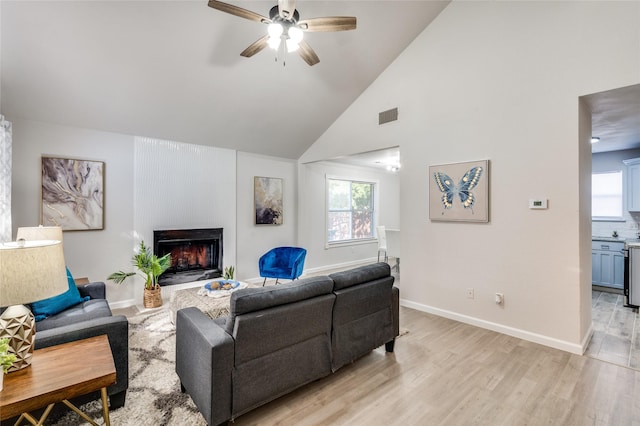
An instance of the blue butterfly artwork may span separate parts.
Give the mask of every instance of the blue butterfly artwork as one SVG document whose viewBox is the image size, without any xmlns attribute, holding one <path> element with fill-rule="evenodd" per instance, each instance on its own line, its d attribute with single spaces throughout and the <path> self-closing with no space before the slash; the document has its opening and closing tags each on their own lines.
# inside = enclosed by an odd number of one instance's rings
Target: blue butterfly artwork
<svg viewBox="0 0 640 426">
<path fill-rule="evenodd" d="M 438 188 L 442 194 L 441 201 L 445 210 L 453 207 L 454 198 L 459 197 L 462 206 L 466 209 L 470 209 L 473 215 L 473 206 L 476 200 L 475 196 L 471 190 L 477 186 L 483 173 L 483 168 L 476 166 L 467 171 L 456 186 L 453 179 L 446 174 L 441 172 L 434 172 L 433 177 Z"/>
</svg>

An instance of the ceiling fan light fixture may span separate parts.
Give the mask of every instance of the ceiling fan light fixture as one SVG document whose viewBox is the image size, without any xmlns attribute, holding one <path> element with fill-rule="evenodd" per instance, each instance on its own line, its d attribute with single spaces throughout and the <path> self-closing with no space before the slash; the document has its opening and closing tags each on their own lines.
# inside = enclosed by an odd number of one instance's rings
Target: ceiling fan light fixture
<svg viewBox="0 0 640 426">
<path fill-rule="evenodd" d="M 288 37 L 286 41 L 287 50 L 289 53 L 298 50 L 299 44 L 303 38 L 303 34 L 302 30 L 294 26 L 288 27 L 287 35 Z"/>
<path fill-rule="evenodd" d="M 293 26 L 288 29 L 288 33 L 289 39 L 298 44 L 302 41 L 303 37 L 303 32 L 300 28 Z"/>
<path fill-rule="evenodd" d="M 279 23 L 272 23 L 268 25 L 268 33 L 272 40 L 273 39 L 279 39 L 283 32 L 283 26 Z"/>
<path fill-rule="evenodd" d="M 253 56 L 269 46 L 277 51 L 281 49 L 284 38 L 288 52 L 298 51 L 302 59 L 310 66 L 317 64 L 320 60 L 309 44 L 303 41 L 303 31 L 320 32 L 328 32 L 356 30 L 356 18 L 341 16 L 317 17 L 300 21 L 300 15 L 296 7 L 297 0 L 277 0 L 277 4 L 270 9 L 268 17 L 252 11 L 218 0 L 208 0 L 208 7 L 245 19 L 258 22 L 262 24 L 268 24 L 268 33 L 248 46 L 240 55 L 247 58 Z M 283 48 L 282 54 L 286 53 Z"/>
<path fill-rule="evenodd" d="M 286 41 L 287 51 L 289 53 L 294 52 L 299 49 L 299 44 L 294 41 L 291 39 L 287 39 Z"/>
<path fill-rule="evenodd" d="M 279 37 L 278 38 L 270 37 L 268 40 L 268 46 L 274 50 L 278 50 L 280 45 L 281 41 Z"/>
</svg>

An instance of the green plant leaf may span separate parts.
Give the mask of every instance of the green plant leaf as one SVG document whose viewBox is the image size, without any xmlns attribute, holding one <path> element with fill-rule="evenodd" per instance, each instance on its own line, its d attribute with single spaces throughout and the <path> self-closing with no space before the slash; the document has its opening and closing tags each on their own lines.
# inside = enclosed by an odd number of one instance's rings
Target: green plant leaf
<svg viewBox="0 0 640 426">
<path fill-rule="evenodd" d="M 145 280 L 145 287 L 148 289 L 152 289 L 157 283 L 157 277 L 166 271 L 171 265 L 171 257 L 169 253 L 160 258 L 151 253 L 150 249 L 145 245 L 143 240 L 141 240 L 138 253 L 134 254 L 131 262 L 141 273 Z M 127 277 L 137 274 L 134 272 L 127 273 L 119 270 L 118 272 L 111 274 L 108 279 L 113 281 L 118 284 L 123 282 Z"/>
</svg>

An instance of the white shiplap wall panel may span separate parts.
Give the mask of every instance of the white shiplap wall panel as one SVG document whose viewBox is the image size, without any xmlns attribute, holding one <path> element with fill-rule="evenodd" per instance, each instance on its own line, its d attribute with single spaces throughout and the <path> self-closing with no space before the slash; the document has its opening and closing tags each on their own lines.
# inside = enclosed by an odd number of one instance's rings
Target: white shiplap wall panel
<svg viewBox="0 0 640 426">
<path fill-rule="evenodd" d="M 140 137 L 136 137 L 134 157 L 134 224 L 137 235 L 136 246 L 142 238 L 149 247 L 153 245 L 153 230 L 164 229 L 215 228 L 220 227 L 224 229 L 223 265 L 235 265 L 236 249 L 236 151 L 232 150 Z"/>
</svg>

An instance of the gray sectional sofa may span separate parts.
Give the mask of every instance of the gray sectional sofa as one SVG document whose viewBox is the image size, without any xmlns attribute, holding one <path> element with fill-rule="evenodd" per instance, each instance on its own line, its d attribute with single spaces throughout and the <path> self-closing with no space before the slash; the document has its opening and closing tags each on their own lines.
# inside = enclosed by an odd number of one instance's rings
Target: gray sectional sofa
<svg viewBox="0 0 640 426">
<path fill-rule="evenodd" d="M 116 369 L 116 383 L 107 388 L 111 410 L 124 405 L 128 383 L 128 322 L 126 317 L 121 315 L 113 316 L 105 296 L 105 284 L 101 282 L 95 282 L 84 285 L 77 286 L 81 297 L 89 296 L 90 299 L 40 321 L 36 322 L 35 349 L 39 349 L 95 336 L 107 334 Z"/>
<path fill-rule="evenodd" d="M 377 263 L 326 276 L 312 277 L 281 285 L 239 290 L 231 295 L 229 316 L 212 320 L 195 307 L 178 310 L 176 322 L 176 371 L 180 379 L 182 390 L 188 392 L 209 425 L 223 424 L 253 409 L 308 383 L 326 376 L 385 343 L 387 352 L 392 352 L 395 338 L 399 333 L 399 290 L 394 287 L 389 265 L 385 263 Z"/>
</svg>

